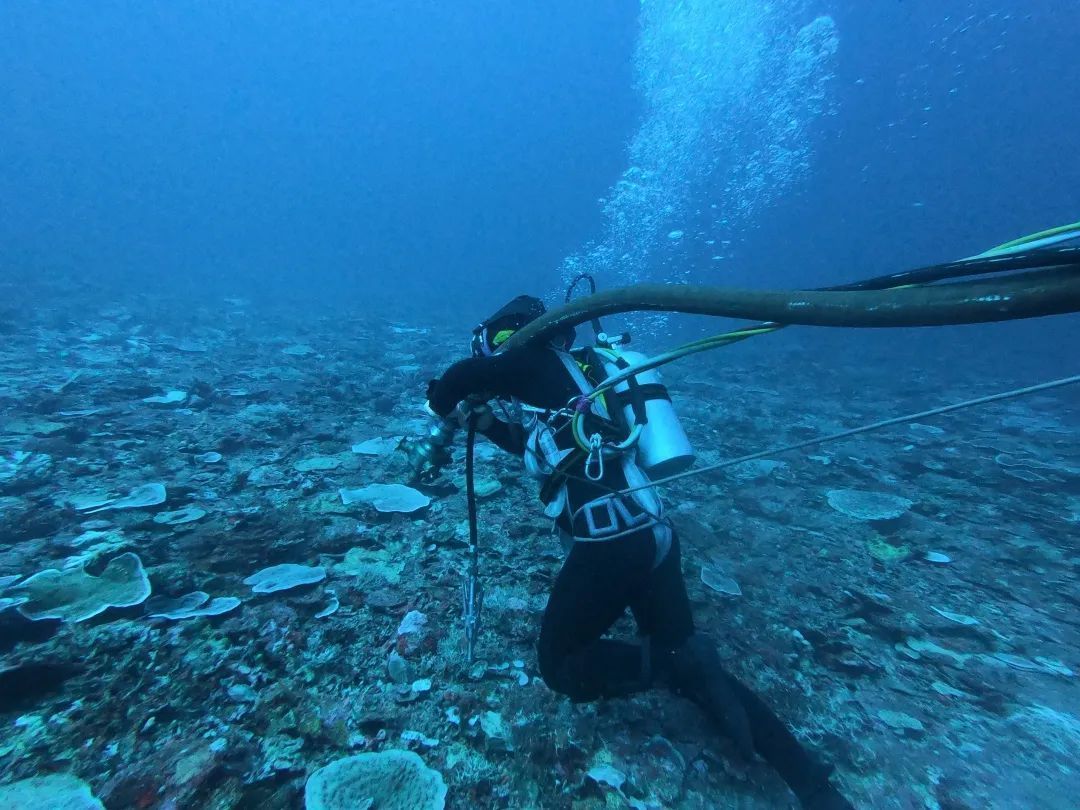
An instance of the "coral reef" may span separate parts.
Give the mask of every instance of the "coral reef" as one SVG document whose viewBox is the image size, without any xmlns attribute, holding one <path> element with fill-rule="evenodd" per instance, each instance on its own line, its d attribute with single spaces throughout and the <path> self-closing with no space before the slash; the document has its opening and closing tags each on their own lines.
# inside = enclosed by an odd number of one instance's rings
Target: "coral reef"
<svg viewBox="0 0 1080 810">
<path fill-rule="evenodd" d="M 425 428 L 424 383 L 466 351 L 459 322 L 417 324 L 418 314 L 293 313 L 231 299 L 186 306 L 152 296 L 94 302 L 84 293 L 43 297 L 0 348 L 0 792 L 57 771 L 78 778 L 109 808 L 297 808 L 319 767 L 359 755 L 411 750 L 446 782 L 447 808 L 777 808 L 795 801 L 763 763 L 740 763 L 692 705 L 661 690 L 599 705 L 572 705 L 548 689 L 537 674 L 534 648 L 545 600 L 563 554 L 517 461 L 479 443 L 481 573 L 486 593 L 477 662 L 466 661 L 459 586 L 468 539 L 460 447 L 444 478 L 400 499 L 406 469 L 392 447 Z M 880 808 L 1066 808 L 1080 788 L 1076 633 L 1080 473 L 1075 402 L 1044 394 L 684 480 L 665 494 L 682 543 L 687 584 L 700 629 L 717 638 L 732 671 L 762 694 L 804 739 L 837 764 L 837 779 L 856 806 Z M 885 402 L 891 415 L 1013 383 L 992 363 L 898 375 L 884 343 L 829 349 L 831 338 L 804 331 L 800 341 L 824 341 L 815 353 L 777 339 L 667 368 L 666 381 L 703 464 L 878 419 Z M 837 501 L 839 493 L 902 493 L 905 502 L 860 496 Z M 269 568 L 274 586 L 244 585 Z M 358 489 L 394 497 L 342 499 Z M 613 632 L 634 632 L 626 619 Z"/>
</svg>

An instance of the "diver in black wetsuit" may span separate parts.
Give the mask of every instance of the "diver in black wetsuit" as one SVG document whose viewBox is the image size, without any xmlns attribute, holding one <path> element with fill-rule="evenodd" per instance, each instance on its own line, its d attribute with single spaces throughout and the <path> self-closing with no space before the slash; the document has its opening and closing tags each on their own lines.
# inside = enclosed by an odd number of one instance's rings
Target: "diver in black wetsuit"
<svg viewBox="0 0 1080 810">
<path fill-rule="evenodd" d="M 573 331 L 548 344 L 494 352 L 514 331 L 545 313 L 542 301 L 520 295 L 476 328 L 472 357 L 455 363 L 428 386 L 428 408 L 439 417 L 459 417 L 506 451 L 523 456 L 528 470 L 542 480 L 541 497 L 569 552 L 556 580 L 543 617 L 538 646 L 540 673 L 549 687 L 576 702 L 623 696 L 661 684 L 697 703 L 747 759 L 757 753 L 772 765 L 807 809 L 851 810 L 851 806 L 828 781 L 831 769 L 804 748 L 761 698 L 725 670 L 713 645 L 695 631 L 681 570 L 679 542 L 652 487 L 622 496 L 617 491 L 649 481 L 630 452 L 597 467 L 598 459 L 579 450 L 566 424 L 571 413 L 566 409 L 600 380 L 589 378 L 589 367 L 569 353 Z M 639 645 L 601 637 L 629 607 L 634 616 L 641 641 Z M 486 401 L 493 398 L 511 403 L 511 421 L 496 420 Z"/>
</svg>

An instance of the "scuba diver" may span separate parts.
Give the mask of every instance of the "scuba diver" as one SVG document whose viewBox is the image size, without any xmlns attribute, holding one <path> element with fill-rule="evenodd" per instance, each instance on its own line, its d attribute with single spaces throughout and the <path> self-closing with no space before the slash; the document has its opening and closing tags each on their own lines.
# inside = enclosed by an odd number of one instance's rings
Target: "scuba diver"
<svg viewBox="0 0 1080 810">
<path fill-rule="evenodd" d="M 577 702 L 624 696 L 662 685 L 696 703 L 746 760 L 758 754 L 772 766 L 808 810 L 851 810 L 851 805 L 828 780 L 833 769 L 804 747 L 760 697 L 726 670 L 714 645 L 695 630 L 681 568 L 679 539 L 667 518 L 650 478 L 686 468 L 694 456 L 656 372 L 638 374 L 589 400 L 598 383 L 618 368 L 627 368 L 629 353 L 615 351 L 619 342 L 599 333 L 596 348 L 571 349 L 576 334 L 572 328 L 545 344 L 497 349 L 517 331 L 546 312 L 540 299 L 520 295 L 475 328 L 471 357 L 457 362 L 427 386 L 427 408 L 445 427 L 409 450 L 415 474 L 435 472 L 450 460 L 445 448 L 455 427 L 470 427 L 504 450 L 523 457 L 528 472 L 540 480 L 545 515 L 553 519 L 568 553 L 555 581 L 542 620 L 538 644 L 539 672 L 549 687 Z M 636 622 L 640 643 L 615 640 L 603 636 L 628 607 Z M 505 419 L 497 419 L 487 402 L 498 401 Z M 620 490 L 642 487 L 624 495 Z"/>
</svg>

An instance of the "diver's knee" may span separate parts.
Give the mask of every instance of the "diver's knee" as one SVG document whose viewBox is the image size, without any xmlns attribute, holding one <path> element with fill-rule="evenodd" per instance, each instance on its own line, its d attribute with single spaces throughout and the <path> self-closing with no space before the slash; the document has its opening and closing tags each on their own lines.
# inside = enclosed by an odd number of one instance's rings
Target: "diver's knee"
<svg viewBox="0 0 1080 810">
<path fill-rule="evenodd" d="M 562 671 L 564 668 L 565 656 L 558 654 L 552 650 L 541 645 L 538 651 L 538 667 L 540 676 L 549 689 L 557 693 L 566 694 L 565 677 Z"/>
<path fill-rule="evenodd" d="M 549 652 L 540 654 L 538 663 L 541 678 L 550 690 L 568 698 L 574 703 L 587 702 L 596 697 L 587 683 L 588 679 L 583 669 L 583 663 L 580 656 L 572 654 L 558 654 Z"/>
</svg>

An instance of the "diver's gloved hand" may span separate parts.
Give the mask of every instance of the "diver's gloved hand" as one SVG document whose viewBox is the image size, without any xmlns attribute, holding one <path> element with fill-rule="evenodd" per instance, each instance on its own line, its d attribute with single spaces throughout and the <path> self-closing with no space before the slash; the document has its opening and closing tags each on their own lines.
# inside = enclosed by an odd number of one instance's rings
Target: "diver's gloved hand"
<svg viewBox="0 0 1080 810">
<path fill-rule="evenodd" d="M 483 401 L 463 400 L 451 415 L 456 419 L 459 429 L 468 429 L 471 421 L 475 426 L 475 430 L 482 433 L 490 428 L 494 421 L 494 414 L 489 404 Z"/>
</svg>

